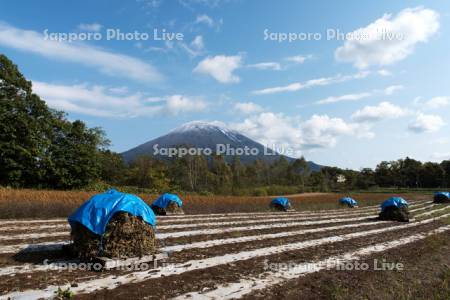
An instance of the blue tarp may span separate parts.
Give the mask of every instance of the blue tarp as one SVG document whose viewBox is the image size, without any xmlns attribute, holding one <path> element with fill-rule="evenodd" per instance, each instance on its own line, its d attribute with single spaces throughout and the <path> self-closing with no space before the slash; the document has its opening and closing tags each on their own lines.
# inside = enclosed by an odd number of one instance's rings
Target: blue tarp
<svg viewBox="0 0 450 300">
<path fill-rule="evenodd" d="M 344 197 L 339 200 L 339 201 L 341 204 L 345 204 L 351 206 L 358 206 L 357 201 L 352 198 L 348 197 Z"/>
<path fill-rule="evenodd" d="M 75 222 L 79 222 L 94 233 L 99 235 L 103 235 L 110 220 L 117 212 L 127 212 L 134 216 L 140 217 L 147 223 L 154 227 L 156 224 L 156 218 L 152 209 L 141 199 L 137 196 L 131 194 L 121 193 L 114 189 L 110 189 L 104 193 L 93 196 L 74 212 L 68 219 L 71 226 L 73 226 Z"/>
<path fill-rule="evenodd" d="M 436 192 L 434 195 L 435 200 L 438 197 L 445 197 L 450 198 L 450 192 Z"/>
<path fill-rule="evenodd" d="M 170 202 L 174 202 L 180 207 L 182 207 L 182 201 L 177 195 L 168 193 L 164 193 L 156 200 L 152 203 L 152 205 L 165 209 L 168 205 Z"/>
<path fill-rule="evenodd" d="M 400 197 L 392 197 L 382 203 L 381 208 L 382 211 L 388 207 L 393 206 L 399 208 L 403 206 L 407 206 L 409 205 L 407 201 Z"/>
<path fill-rule="evenodd" d="M 278 198 L 274 198 L 271 203 L 273 204 L 277 204 L 283 206 L 284 208 L 288 208 L 290 207 L 290 203 L 288 199 L 284 197 L 276 197 Z"/>
</svg>

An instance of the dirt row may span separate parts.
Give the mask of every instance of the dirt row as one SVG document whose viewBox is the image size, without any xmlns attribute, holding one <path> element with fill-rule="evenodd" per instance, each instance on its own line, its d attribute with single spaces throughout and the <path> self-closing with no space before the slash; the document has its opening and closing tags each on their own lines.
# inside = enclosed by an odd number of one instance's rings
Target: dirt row
<svg viewBox="0 0 450 300">
<path fill-rule="evenodd" d="M 391 249 L 380 254 L 370 255 L 359 262 L 371 266 L 368 270 L 349 271 L 345 270 L 328 270 L 297 278 L 264 290 L 249 294 L 243 298 L 247 300 L 260 299 L 278 299 L 295 300 L 300 298 L 305 300 L 322 299 L 334 299 L 338 300 L 351 299 L 371 299 L 375 300 L 394 299 L 450 299 L 450 240 L 450 231 L 438 235 L 432 236 L 408 246 Z M 398 270 L 381 271 L 374 268 L 375 263 L 379 266 L 380 262 L 385 262 L 389 264 L 399 264 L 403 265 L 403 270 Z"/>
<path fill-rule="evenodd" d="M 202 249 L 192 249 L 171 254 L 168 263 L 183 263 L 190 260 L 199 259 L 203 259 L 220 255 L 236 253 L 241 251 L 252 250 L 264 247 L 275 246 L 288 243 L 304 241 L 354 232 L 356 230 L 354 229 L 337 230 L 330 232 L 326 232 L 276 239 L 270 239 L 262 241 L 232 244 L 206 248 Z M 35 253 L 12 257 L 4 257 L 3 266 L 12 265 L 17 265 L 18 261 L 22 263 L 41 263 L 45 259 L 59 260 L 68 258 L 63 255 L 59 252 L 44 252 L 42 253 Z M 84 276 L 86 272 L 78 273 L 52 271 L 50 272 L 33 272 L 33 280 L 43 281 L 45 280 L 50 284 L 55 284 L 59 282 L 63 279 L 69 282 L 74 282 L 79 280 L 79 275 Z M 9 286 L 15 286 L 22 285 L 30 274 L 18 274 L 5 280 Z M 363 230 L 382 228 L 390 225 L 386 223 L 373 223 L 375 224 Z M 33 282 L 26 286 L 33 287 Z M 53 277 L 55 280 L 48 280 Z M 99 274 L 94 272 L 90 273 Z M 118 272 L 123 274 L 124 272 Z"/>
<path fill-rule="evenodd" d="M 193 271 L 171 276 L 156 278 L 146 281 L 122 285 L 118 288 L 111 290 L 103 290 L 92 293 L 78 295 L 77 298 L 82 299 L 140 299 L 144 297 L 148 299 L 165 299 L 189 292 L 202 291 L 213 289 L 220 284 L 237 281 L 241 278 L 257 276 L 267 271 L 264 266 L 268 260 L 271 264 L 291 262 L 294 263 L 299 263 L 322 259 L 330 256 L 357 249 L 361 247 L 389 240 L 393 240 L 416 233 L 431 230 L 438 227 L 438 224 L 430 224 L 397 232 L 391 232 L 378 235 L 359 238 L 341 242 L 304 249 L 297 251 L 291 251 L 278 254 L 241 261 L 206 269 Z"/>
</svg>

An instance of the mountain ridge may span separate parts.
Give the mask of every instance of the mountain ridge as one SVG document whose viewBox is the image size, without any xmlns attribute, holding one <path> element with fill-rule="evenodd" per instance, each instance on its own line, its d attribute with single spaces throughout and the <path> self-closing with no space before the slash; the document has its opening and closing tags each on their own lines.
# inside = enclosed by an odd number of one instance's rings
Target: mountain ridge
<svg viewBox="0 0 450 300">
<path fill-rule="evenodd" d="M 207 155 L 216 154 L 222 154 L 229 163 L 233 157 L 238 155 L 244 164 L 253 162 L 257 159 L 261 159 L 270 164 L 281 157 L 286 158 L 290 163 L 296 159 L 276 152 L 251 139 L 235 130 L 229 129 L 218 122 L 214 122 L 192 121 L 184 124 L 170 131 L 166 134 L 130 149 L 122 153 L 123 158 L 128 163 L 142 155 L 148 155 L 163 159 L 169 159 L 179 155 L 184 154 L 187 150 L 191 153 Z M 321 166 L 313 162 L 307 161 L 311 170 L 316 171 L 320 170 Z"/>
</svg>

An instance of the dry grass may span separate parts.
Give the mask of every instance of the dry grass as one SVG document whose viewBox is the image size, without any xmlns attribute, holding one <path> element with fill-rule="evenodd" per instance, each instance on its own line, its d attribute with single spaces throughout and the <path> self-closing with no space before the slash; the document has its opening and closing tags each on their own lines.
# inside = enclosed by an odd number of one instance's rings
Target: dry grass
<svg viewBox="0 0 450 300">
<path fill-rule="evenodd" d="M 24 189 L 0 189 L 0 218 L 35 218 L 66 217 L 84 202 L 96 193 L 95 192 L 73 191 L 32 190 Z M 184 200 L 183 209 L 187 214 L 200 213 L 254 212 L 255 211 L 266 211 L 270 208 L 268 206 L 272 197 L 220 196 L 179 195 Z M 344 194 L 326 193 L 307 193 L 289 196 L 293 207 L 297 210 L 328 209 L 339 208 L 338 200 Z M 350 195 L 358 201 L 360 206 L 375 205 L 395 194 L 365 193 Z M 402 194 L 401 196 L 407 199 L 427 199 L 431 197 L 415 194 Z M 158 195 L 139 194 L 139 196 L 149 204 L 156 199 Z"/>
</svg>

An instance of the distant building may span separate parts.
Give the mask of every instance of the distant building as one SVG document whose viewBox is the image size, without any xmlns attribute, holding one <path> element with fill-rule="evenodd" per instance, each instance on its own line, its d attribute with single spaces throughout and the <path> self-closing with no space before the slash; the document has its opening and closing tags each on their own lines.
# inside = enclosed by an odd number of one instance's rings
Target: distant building
<svg viewBox="0 0 450 300">
<path fill-rule="evenodd" d="M 336 176 L 336 179 L 337 183 L 345 183 L 346 181 L 346 177 L 344 175 L 340 174 Z"/>
</svg>

